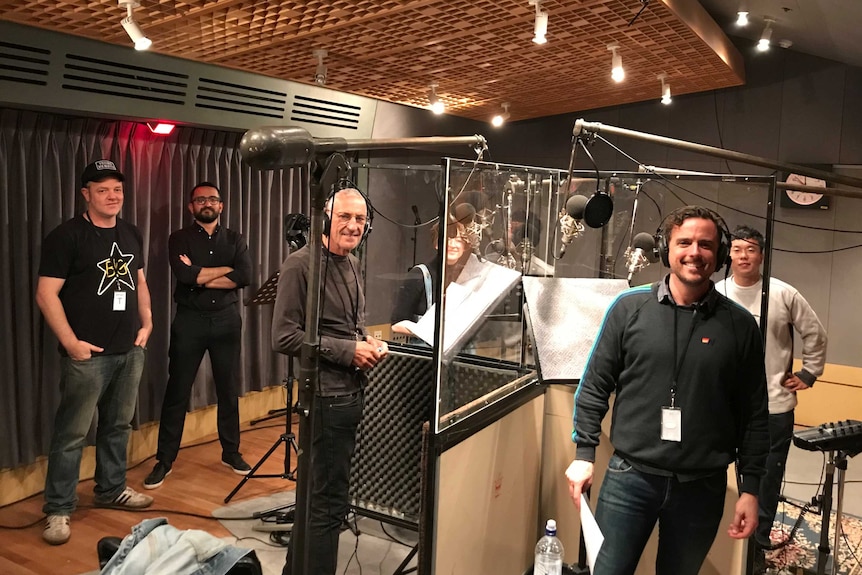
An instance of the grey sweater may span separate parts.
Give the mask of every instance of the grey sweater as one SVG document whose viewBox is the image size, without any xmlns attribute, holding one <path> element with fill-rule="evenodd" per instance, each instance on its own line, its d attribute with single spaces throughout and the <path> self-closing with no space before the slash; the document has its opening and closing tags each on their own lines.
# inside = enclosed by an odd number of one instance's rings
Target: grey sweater
<svg viewBox="0 0 862 575">
<path fill-rule="evenodd" d="M 352 364 L 357 341 L 365 337 L 365 298 L 360 283 L 358 259 L 354 255 L 340 256 L 329 253 L 324 247 L 321 257 L 322 282 L 319 330 L 320 340 L 320 388 L 316 394 L 323 396 L 332 396 L 348 394 L 359 390 L 364 383 L 364 374 Z M 275 351 L 292 356 L 299 356 L 305 335 L 306 305 L 310 252 L 307 246 L 291 254 L 281 266 L 272 325 L 272 346 Z"/>
</svg>

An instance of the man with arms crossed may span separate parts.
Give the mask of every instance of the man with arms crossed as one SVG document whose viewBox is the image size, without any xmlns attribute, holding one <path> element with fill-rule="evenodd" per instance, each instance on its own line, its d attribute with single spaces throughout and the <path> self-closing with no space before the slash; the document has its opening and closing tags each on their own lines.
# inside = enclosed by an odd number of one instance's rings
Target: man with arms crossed
<svg viewBox="0 0 862 575">
<path fill-rule="evenodd" d="M 169 355 L 169 376 L 161 412 L 156 465 L 144 481 L 144 488 L 154 489 L 162 485 L 178 454 L 184 427 L 186 411 L 195 377 L 205 353 L 209 352 L 218 401 L 217 412 L 217 428 L 222 451 L 221 462 L 238 474 L 247 475 L 251 468 L 239 453 L 240 431 L 238 400 L 238 386 L 241 345 L 242 321 L 238 308 L 239 289 L 249 284 L 252 267 L 246 242 L 241 234 L 220 225 L 219 219 L 223 209 L 223 202 L 218 188 L 210 182 L 201 182 L 192 189 L 187 207 L 195 220 L 192 224 L 171 234 L 169 241 L 169 262 L 176 279 L 175 293 L 176 312 L 171 328 Z"/>
<path fill-rule="evenodd" d="M 765 570 L 764 548 L 771 547 L 770 535 L 776 512 L 787 458 L 792 439 L 794 426 L 794 409 L 797 404 L 796 393 L 810 388 L 823 372 L 826 359 L 827 334 L 814 311 L 802 295 L 792 286 L 772 276 L 769 281 L 766 352 L 770 447 L 766 465 L 766 474 L 761 482 L 759 494 L 759 523 L 755 535 L 757 553 L 755 557 L 755 573 Z M 760 324 L 763 282 L 761 272 L 765 239 L 759 231 L 748 226 L 738 226 L 732 234 L 731 263 L 732 277 L 715 285 L 718 291 L 747 309 Z M 802 369 L 792 373 L 794 332 L 799 333 L 802 343 Z"/>
<path fill-rule="evenodd" d="M 592 575 L 632 575 L 657 520 L 660 526 L 655 572 L 659 575 L 697 575 L 713 542 L 723 513 L 728 465 L 736 459 L 740 491 L 728 535 L 739 540 L 750 536 L 757 523 L 757 496 L 768 446 L 765 373 L 761 335 L 750 315 L 718 293 L 710 277 L 726 258 L 729 244 L 722 219 L 714 211 L 698 206 L 685 206 L 670 213 L 663 222 L 659 245 L 663 262 L 672 270 L 661 282 L 624 291 L 609 307 L 575 397 L 573 441 L 577 444 L 576 456 L 566 472 L 573 500 L 579 508 L 581 493 L 591 485 L 596 448 L 611 394 L 616 393 L 610 438 L 615 448 L 603 480 L 595 516 L 605 538 Z"/>
<path fill-rule="evenodd" d="M 86 211 L 54 229 L 43 241 L 36 298 L 45 320 L 58 339 L 61 356 L 61 397 L 55 419 L 48 462 L 43 511 L 48 516 L 42 539 L 51 544 L 63 544 L 71 537 L 70 516 L 77 504 L 76 493 L 83 447 L 94 415 L 98 412 L 94 501 L 96 507 L 147 508 L 154 499 L 136 492 L 126 485 L 126 452 L 145 356 L 145 347 L 153 329 L 150 296 L 143 269 L 143 240 L 136 227 L 118 217 L 124 201 L 123 175 L 110 160 L 99 160 L 85 167 L 81 181 L 81 192 L 87 204 Z"/>
</svg>

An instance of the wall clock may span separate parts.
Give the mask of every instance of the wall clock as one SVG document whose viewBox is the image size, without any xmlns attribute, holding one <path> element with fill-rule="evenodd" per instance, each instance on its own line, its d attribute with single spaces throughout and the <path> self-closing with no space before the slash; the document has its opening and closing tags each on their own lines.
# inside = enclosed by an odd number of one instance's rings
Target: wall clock
<svg viewBox="0 0 862 575">
<path fill-rule="evenodd" d="M 818 193 L 794 190 L 783 190 L 781 194 L 781 207 L 828 209 L 829 205 L 829 197 Z M 792 173 L 786 177 L 786 183 L 790 184 L 793 183 L 801 185 L 824 188 L 828 186 L 824 180 Z"/>
</svg>

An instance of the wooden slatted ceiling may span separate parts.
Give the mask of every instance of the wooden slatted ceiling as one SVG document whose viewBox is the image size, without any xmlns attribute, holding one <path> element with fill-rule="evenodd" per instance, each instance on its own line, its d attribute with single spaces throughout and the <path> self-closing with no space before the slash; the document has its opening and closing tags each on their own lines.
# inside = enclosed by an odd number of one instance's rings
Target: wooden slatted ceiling
<svg viewBox="0 0 862 575">
<path fill-rule="evenodd" d="M 723 61 L 704 39 L 718 30 L 693 29 L 678 16 L 680 3 L 699 10 L 696 0 L 653 0 L 632 27 L 627 25 L 641 7 L 640 0 L 545 0 L 541 6 L 550 14 L 547 45 L 532 44 L 534 9 L 526 0 L 360 0 L 260 2 L 237 0 L 143 0 L 134 16 L 153 43 L 152 51 L 310 84 L 317 63 L 311 50 L 326 48 L 327 87 L 402 104 L 426 108 L 429 84 L 438 82 L 437 92 L 451 113 L 485 121 L 509 101 L 512 121 L 660 98 L 659 72 L 667 73 L 674 95 L 718 89 L 743 83 L 742 67 Z M 0 18 L 123 45 L 130 43 L 119 23 L 124 11 L 115 0 L 0 0 Z M 610 79 L 610 43 L 619 44 L 627 80 L 618 85 Z"/>
</svg>

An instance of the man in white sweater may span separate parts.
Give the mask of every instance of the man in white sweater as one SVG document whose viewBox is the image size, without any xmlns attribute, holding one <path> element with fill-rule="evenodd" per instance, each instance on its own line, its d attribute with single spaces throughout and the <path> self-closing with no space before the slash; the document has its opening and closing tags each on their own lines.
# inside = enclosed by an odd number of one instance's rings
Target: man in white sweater
<svg viewBox="0 0 862 575">
<path fill-rule="evenodd" d="M 797 404 L 796 393 L 810 388 L 823 372 L 826 358 L 827 334 L 817 316 L 805 298 L 792 286 L 771 276 L 769 282 L 765 355 L 768 394 L 770 445 L 766 474 L 761 482 L 759 497 L 759 524 L 755 534 L 759 558 L 762 562 L 763 550 L 771 545 L 770 534 L 776 511 L 786 462 L 794 429 L 794 409 Z M 731 263 L 732 276 L 716 285 L 717 291 L 746 308 L 760 324 L 762 284 L 761 267 L 765 242 L 763 235 L 757 230 L 747 226 L 738 226 L 732 234 Z M 802 369 L 792 374 L 794 331 L 800 335 L 802 343 Z"/>
</svg>

